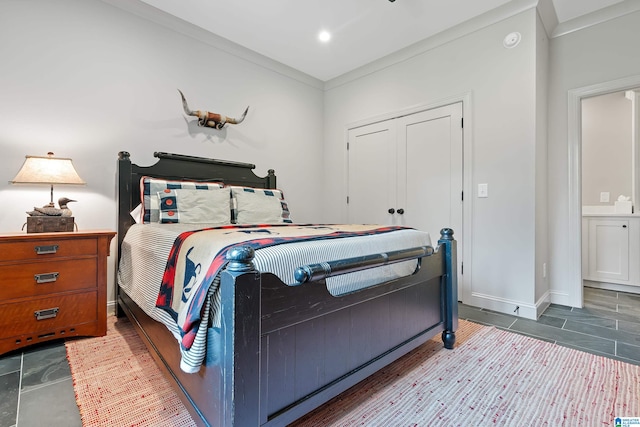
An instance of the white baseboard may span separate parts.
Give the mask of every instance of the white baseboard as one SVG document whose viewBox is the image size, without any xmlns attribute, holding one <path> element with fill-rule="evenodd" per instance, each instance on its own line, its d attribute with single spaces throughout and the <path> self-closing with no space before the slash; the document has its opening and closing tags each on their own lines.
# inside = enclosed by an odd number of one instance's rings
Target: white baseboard
<svg viewBox="0 0 640 427">
<path fill-rule="evenodd" d="M 470 300 L 468 304 L 469 305 L 506 314 L 512 315 L 529 319 L 534 320 L 538 319 L 538 304 L 527 304 L 519 301 L 515 301 L 507 299 L 497 298 L 493 296 L 486 295 L 473 292 Z"/>
<path fill-rule="evenodd" d="M 542 313 L 548 308 L 551 303 L 551 297 L 549 291 L 548 291 L 543 294 L 543 295 L 536 303 L 536 319 L 539 318 Z"/>
<path fill-rule="evenodd" d="M 550 302 L 553 304 L 561 305 L 570 307 L 574 307 L 571 296 L 566 293 L 563 293 L 551 291 L 550 294 Z M 582 308 L 582 304 L 581 306 L 576 308 Z"/>
<path fill-rule="evenodd" d="M 116 314 L 117 301 L 113 300 L 115 301 L 108 301 L 107 304 L 107 316 L 112 316 Z"/>
<path fill-rule="evenodd" d="M 640 287 L 628 285 L 597 281 L 583 280 L 584 286 L 593 288 L 609 290 L 636 294 L 640 294 Z"/>
</svg>

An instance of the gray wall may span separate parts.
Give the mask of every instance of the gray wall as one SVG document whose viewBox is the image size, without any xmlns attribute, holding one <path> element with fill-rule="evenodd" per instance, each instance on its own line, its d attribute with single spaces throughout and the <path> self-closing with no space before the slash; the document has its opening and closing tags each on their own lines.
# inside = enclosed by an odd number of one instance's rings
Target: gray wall
<svg viewBox="0 0 640 427">
<path fill-rule="evenodd" d="M 469 290 L 464 302 L 511 313 L 517 307 L 535 313 L 536 234 L 541 233 L 544 245 L 546 213 L 542 211 L 540 221 L 536 218 L 537 185 L 543 186 L 540 193 L 542 199 L 546 199 L 544 181 L 537 178 L 536 157 L 545 162 L 545 151 L 536 147 L 546 142 L 546 133 L 535 125 L 537 116 L 545 117 L 546 106 L 537 106 L 536 99 L 538 92 L 546 93 L 545 80 L 536 78 L 537 61 L 545 59 L 545 52 L 537 52 L 536 39 L 539 35 L 536 9 L 532 8 L 496 23 L 492 23 L 396 63 L 349 81 L 329 82 L 325 97 L 325 170 L 328 186 L 326 205 L 333 209 L 325 215 L 330 222 L 346 220 L 345 208 L 338 210 L 336 206 L 345 206 L 343 189 L 347 173 L 345 136 L 346 124 L 358 122 L 417 105 L 429 104 L 465 93 L 470 93 L 469 117 L 464 118 L 470 129 L 471 138 L 463 143 L 471 146 L 471 156 L 463 161 L 471 188 L 465 189 L 465 208 L 470 215 L 469 229 L 465 229 L 465 244 L 470 246 L 471 256 L 464 259 L 464 271 Z M 502 43 L 504 37 L 512 31 L 520 31 L 523 40 L 516 48 L 506 49 Z M 489 198 L 476 198 L 476 190 L 479 183 L 489 183 Z M 547 171 L 543 164 L 542 175 Z"/>
<path fill-rule="evenodd" d="M 549 264 L 548 251 L 548 196 L 547 173 L 548 164 L 547 133 L 548 122 L 547 118 L 548 112 L 548 104 L 549 40 L 539 15 L 536 21 L 537 25 L 536 62 L 536 155 L 535 159 L 536 177 L 535 202 L 536 206 L 535 235 L 536 259 L 534 264 L 535 272 L 535 285 L 534 300 L 538 307 L 537 314 L 541 314 L 540 310 L 546 309 L 546 303 L 550 299 L 549 292 L 550 287 L 548 271 Z"/>
<path fill-rule="evenodd" d="M 634 12 L 627 15 L 551 39 L 550 48 L 549 126 L 548 132 L 549 190 L 549 237 L 550 280 L 552 296 L 559 302 L 575 300 L 575 281 L 572 275 L 580 269 L 575 264 L 576 255 L 572 249 L 581 236 L 575 234 L 575 224 L 578 219 L 570 217 L 570 172 L 568 119 L 568 91 L 634 76 L 640 76 L 640 56 L 636 54 L 640 28 L 640 12 Z"/>
<path fill-rule="evenodd" d="M 309 188 L 316 189 L 322 175 L 323 95 L 320 82 L 254 55 L 255 61 L 245 59 L 225 46 L 224 51 L 212 45 L 218 40 L 197 40 L 97 0 L 11 0 L 0 2 L 0 149 L 2 155 L 0 174 L 0 199 L 11 202 L 0 211 L 0 232 L 18 232 L 25 221 L 26 211 L 49 202 L 49 188 L 8 184 L 18 171 L 26 155 L 45 155 L 49 150 L 61 157 L 71 157 L 80 175 L 88 184 L 84 187 L 56 187 L 54 197 L 68 196 L 79 201 L 71 206 L 80 229 L 116 229 L 115 178 L 117 153 L 122 150 L 130 151 L 133 161 L 142 164 L 154 163 L 153 151 L 162 151 L 256 163 L 256 173 L 265 176 L 269 168 L 275 169 L 279 184 L 287 197 L 294 220 L 304 222 L 316 222 L 322 205 L 319 197 L 309 197 Z M 184 115 L 177 87 L 184 92 L 192 109 L 202 109 L 238 117 L 247 105 L 251 106 L 245 122 L 236 126 L 229 125 L 221 131 L 200 128 Z M 114 268 L 110 268 L 108 300 L 114 299 L 113 273 Z M 115 250 L 113 244 L 109 263 L 113 266 Z"/>
<path fill-rule="evenodd" d="M 573 257 L 567 242 L 580 237 L 570 235 L 567 111 L 568 90 L 640 74 L 640 57 L 636 54 L 640 11 L 560 36 L 547 42 L 535 9 L 516 1 L 504 6 L 522 9 L 502 20 L 490 14 L 459 27 L 418 46 L 379 61 L 377 67 L 364 69 L 323 84 L 274 62 L 189 28 L 169 29 L 163 23 L 170 19 L 146 20 L 112 5 L 128 2 L 88 0 L 7 0 L 0 2 L 0 146 L 3 156 L 0 172 L 0 198 L 11 203 L 0 211 L 0 232 L 17 232 L 25 221 L 25 211 L 49 201 L 47 187 L 8 185 L 27 155 L 43 155 L 48 151 L 72 158 L 87 187 L 56 187 L 56 197 L 66 195 L 80 200 L 73 206 L 80 228 L 115 228 L 115 162 L 117 151 L 128 150 L 137 163 L 151 164 L 153 151 L 166 151 L 256 163 L 258 175 L 274 167 L 297 222 L 338 222 L 347 218 L 343 194 L 346 177 L 345 131 L 349 124 L 452 98 L 465 99 L 465 147 L 466 238 L 465 279 L 469 281 L 469 303 L 508 312 L 516 305 L 534 312 L 549 290 L 552 297 L 567 295 Z M 240 114 L 247 104 L 251 106 L 246 122 L 217 131 L 198 128 L 183 114 L 177 88 L 186 93 L 191 107 L 211 110 L 232 116 Z M 513 31 L 522 32 L 522 43 L 513 50 L 502 47 L 503 36 Z M 478 183 L 489 183 L 489 199 L 475 197 Z M 549 262 L 549 278 L 542 278 L 541 264 Z M 113 299 L 113 268 L 108 298 Z"/>
<path fill-rule="evenodd" d="M 623 91 L 610 94 L 586 98 L 582 102 L 582 206 L 594 206 L 613 205 L 619 195 L 632 196 L 632 101 L 626 98 Z M 610 199 L 608 203 L 600 202 L 600 192 L 610 192 Z"/>
</svg>

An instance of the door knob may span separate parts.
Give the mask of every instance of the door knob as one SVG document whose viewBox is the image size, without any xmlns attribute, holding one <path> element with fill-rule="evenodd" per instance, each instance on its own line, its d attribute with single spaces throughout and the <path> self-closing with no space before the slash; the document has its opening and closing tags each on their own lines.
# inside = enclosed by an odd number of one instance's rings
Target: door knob
<svg viewBox="0 0 640 427">
<path fill-rule="evenodd" d="M 397 210 L 397 213 L 401 215 L 404 214 L 404 210 L 405 209 L 401 208 Z"/>
<path fill-rule="evenodd" d="M 621 227 L 626 228 L 627 228 L 627 225 L 624 225 Z"/>
<path fill-rule="evenodd" d="M 391 208 L 389 210 L 388 208 L 388 212 L 389 214 L 393 214 L 395 213 L 395 209 Z"/>
</svg>

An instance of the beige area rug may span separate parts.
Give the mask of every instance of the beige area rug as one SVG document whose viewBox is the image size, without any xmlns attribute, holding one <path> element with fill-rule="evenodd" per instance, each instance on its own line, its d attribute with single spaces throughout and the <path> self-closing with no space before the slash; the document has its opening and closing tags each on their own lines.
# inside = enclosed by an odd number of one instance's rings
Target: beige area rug
<svg viewBox="0 0 640 427">
<path fill-rule="evenodd" d="M 589 354 L 512 333 L 460 320 L 455 350 L 445 350 L 439 337 L 435 338 L 296 422 L 295 426 L 520 426 L 614 426 L 614 417 L 640 417 L 640 367 Z M 70 341 L 66 344 L 77 400 L 84 426 L 194 426 L 188 413 L 163 377 L 128 320 L 110 317 L 106 337 Z"/>
<path fill-rule="evenodd" d="M 586 427 L 615 426 L 614 419 L 618 417 L 640 417 L 640 366 L 633 365 L 567 348 L 491 327 L 481 327 L 465 342 L 451 351 L 444 350 L 433 340 L 339 396 L 295 423 L 296 427 L 323 426 L 534 426 L 577 426 Z"/>
<path fill-rule="evenodd" d="M 131 324 L 127 319 L 108 316 L 107 335 L 103 337 L 79 339 L 66 342 L 67 358 L 70 364 L 77 404 L 79 408 L 83 426 L 111 426 L 115 427 L 134 426 L 146 427 L 173 426 L 195 426 L 194 421 L 157 366 Z"/>
</svg>

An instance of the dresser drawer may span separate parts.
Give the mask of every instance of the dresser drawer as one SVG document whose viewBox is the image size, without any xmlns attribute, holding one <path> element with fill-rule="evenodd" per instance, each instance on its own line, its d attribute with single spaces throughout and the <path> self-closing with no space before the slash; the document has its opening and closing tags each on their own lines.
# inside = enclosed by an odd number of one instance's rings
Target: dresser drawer
<svg viewBox="0 0 640 427">
<path fill-rule="evenodd" d="M 110 242 L 116 233 L 106 230 L 74 232 L 30 233 L 12 233 L 0 234 L 0 355 L 37 343 L 73 336 L 103 336 L 106 332 L 107 298 L 107 259 L 110 249 Z"/>
<path fill-rule="evenodd" d="M 82 255 L 97 255 L 97 240 L 93 238 L 53 239 L 31 240 L 8 242 L 0 242 L 0 261 L 6 261 L 68 257 Z"/>
<path fill-rule="evenodd" d="M 97 258 L 81 258 L 77 259 L 54 260 L 42 262 L 22 263 L 7 265 L 0 265 L 0 302 L 10 299 L 43 295 L 78 289 L 97 287 Z"/>
<path fill-rule="evenodd" d="M 35 298 L 29 301 L 7 304 L 0 304 L 0 331 L 7 337 L 30 333 L 34 333 L 96 321 L 97 315 L 97 291 L 90 292 L 78 293 L 45 298 Z"/>
</svg>

